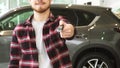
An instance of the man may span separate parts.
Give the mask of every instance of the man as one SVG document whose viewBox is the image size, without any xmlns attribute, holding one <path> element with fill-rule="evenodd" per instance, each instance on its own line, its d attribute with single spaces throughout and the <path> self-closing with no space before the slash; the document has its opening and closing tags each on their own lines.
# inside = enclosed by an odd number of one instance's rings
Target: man
<svg viewBox="0 0 120 68">
<path fill-rule="evenodd" d="M 14 29 L 13 34 L 12 40 L 10 48 L 11 48 L 10 53 L 10 61 L 9 68 L 72 68 L 72 66 L 69 55 L 67 47 L 65 44 L 65 43 L 64 39 L 72 37 L 74 34 L 74 27 L 70 24 L 65 21 L 67 19 L 65 19 L 61 16 L 57 17 L 59 18 L 54 18 L 54 17 L 50 11 L 50 8 L 51 0 L 29 0 L 29 1 L 34 13 L 29 19 L 24 22 L 25 23 L 20 24 Z M 57 33 L 57 28 L 62 25 L 63 26 L 64 26 L 63 30 L 59 33 L 58 31 Z"/>
</svg>

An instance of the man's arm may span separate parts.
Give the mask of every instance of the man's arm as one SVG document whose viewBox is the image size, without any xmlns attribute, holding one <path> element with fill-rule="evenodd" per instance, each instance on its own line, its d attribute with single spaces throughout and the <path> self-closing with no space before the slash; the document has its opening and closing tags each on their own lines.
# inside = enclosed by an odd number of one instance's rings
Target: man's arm
<svg viewBox="0 0 120 68">
<path fill-rule="evenodd" d="M 11 45 L 10 43 L 10 60 L 8 68 L 19 68 L 19 61 L 21 57 L 21 51 L 20 46 L 18 42 L 17 36 L 14 30 L 13 32 Z"/>
</svg>

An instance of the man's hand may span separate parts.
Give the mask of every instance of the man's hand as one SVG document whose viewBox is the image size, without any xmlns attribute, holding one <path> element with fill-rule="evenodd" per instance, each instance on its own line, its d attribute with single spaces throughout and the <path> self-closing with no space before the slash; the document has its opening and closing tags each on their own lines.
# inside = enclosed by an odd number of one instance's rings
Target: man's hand
<svg viewBox="0 0 120 68">
<path fill-rule="evenodd" d="M 62 20 L 60 20 L 59 25 L 59 26 L 63 26 L 63 28 L 60 32 L 61 39 L 62 38 L 71 38 L 74 34 L 74 28 L 72 24 L 69 24 Z"/>
</svg>

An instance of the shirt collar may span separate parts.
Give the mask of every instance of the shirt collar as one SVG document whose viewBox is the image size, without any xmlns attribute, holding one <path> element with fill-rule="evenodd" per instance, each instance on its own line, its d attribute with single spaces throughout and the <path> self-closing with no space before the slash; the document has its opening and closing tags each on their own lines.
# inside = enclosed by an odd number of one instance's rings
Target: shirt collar
<svg viewBox="0 0 120 68">
<path fill-rule="evenodd" d="M 51 13 L 50 14 L 46 23 L 46 24 L 50 22 L 53 22 L 55 19 L 54 15 Z M 32 24 L 31 21 L 32 23 L 33 15 L 32 15 L 26 20 L 25 24 L 28 25 Z"/>
</svg>

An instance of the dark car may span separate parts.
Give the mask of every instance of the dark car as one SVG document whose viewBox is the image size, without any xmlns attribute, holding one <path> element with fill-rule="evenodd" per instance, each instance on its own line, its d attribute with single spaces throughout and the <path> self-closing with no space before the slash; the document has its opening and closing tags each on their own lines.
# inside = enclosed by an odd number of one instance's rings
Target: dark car
<svg viewBox="0 0 120 68">
<path fill-rule="evenodd" d="M 71 59 L 73 64 L 73 68 L 120 68 L 120 22 L 118 18 L 111 12 L 111 8 L 108 8 L 96 6 L 92 6 L 74 5 L 62 5 L 54 4 L 52 5 L 51 6 L 51 10 L 53 14 L 57 17 L 57 16 L 62 15 L 64 16 L 74 25 L 75 29 L 75 34 L 73 38 L 69 39 L 66 40 L 66 43 L 69 49 Z M 20 7 L 9 11 L 5 14 L 1 16 L 0 17 L 0 68 L 7 68 L 7 65 L 9 61 L 9 50 L 10 50 L 9 46 L 10 46 L 12 32 L 15 26 L 18 24 L 23 22 L 33 13 L 31 7 L 29 6 L 23 6 L 25 7 Z"/>
</svg>

